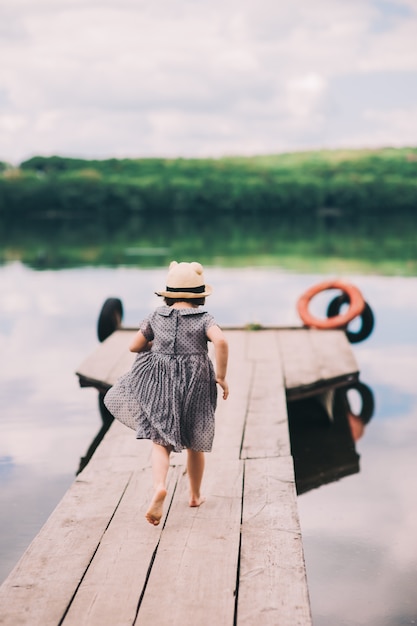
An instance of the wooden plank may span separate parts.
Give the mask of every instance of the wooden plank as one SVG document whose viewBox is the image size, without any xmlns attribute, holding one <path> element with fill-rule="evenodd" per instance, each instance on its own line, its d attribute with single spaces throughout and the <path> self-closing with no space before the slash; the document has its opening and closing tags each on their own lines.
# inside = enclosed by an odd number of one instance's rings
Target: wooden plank
<svg viewBox="0 0 417 626">
<path fill-rule="evenodd" d="M 161 537 L 165 520 L 178 479 L 178 475 L 184 471 L 182 466 L 171 468 L 168 477 L 168 494 L 166 499 L 165 514 L 158 527 L 151 526 L 144 517 L 153 493 L 153 483 L 151 469 L 135 473 L 111 522 L 103 537 L 91 563 L 63 622 L 63 626 L 112 626 L 125 624 L 130 625 L 134 623 L 140 598 L 145 587 L 149 568 Z"/>
<path fill-rule="evenodd" d="M 272 459 L 255 459 L 245 461 L 245 480 L 242 525 L 242 538 L 236 626 L 249 626 L 261 622 L 263 626 L 308 626 L 312 624 L 311 618 L 300 527 L 298 518 L 293 467 L 291 456 Z"/>
<path fill-rule="evenodd" d="M 254 374 L 251 387 L 242 451 L 242 458 L 258 458 L 278 456 L 287 456 L 290 452 L 290 445 L 286 405 L 286 398 L 281 364 L 276 337 L 276 331 L 255 331 L 250 334 L 248 354 L 254 364 Z"/>
<path fill-rule="evenodd" d="M 144 440 L 137 440 L 135 432 L 131 429 L 114 420 L 109 430 L 93 455 L 94 467 L 103 471 L 113 471 L 114 468 L 120 469 L 125 467 L 133 471 L 139 469 L 150 466 L 151 461 L 150 457 L 152 445 L 150 441 Z M 93 465 L 90 460 L 90 469 Z"/>
<path fill-rule="evenodd" d="M 101 540 L 112 517 L 117 509 L 133 475 L 134 469 L 140 470 L 150 465 L 150 442 L 140 442 L 136 440 L 133 431 L 118 423 L 114 423 L 85 469 L 81 472 L 8 577 L 0 588 L 0 624 L 6 626 L 56 626 L 64 614 Z"/>
<path fill-rule="evenodd" d="M 320 374 L 316 358 L 316 354 L 310 340 L 311 334 L 308 329 L 301 329 L 297 332 L 287 331 L 278 332 L 278 343 L 283 365 L 285 384 L 286 388 L 300 387 L 310 385 L 320 377 Z"/>
<path fill-rule="evenodd" d="M 320 378 L 324 380 L 336 378 L 343 376 L 350 373 L 358 373 L 358 365 L 350 344 L 344 331 L 336 330 L 331 330 L 325 331 L 325 336 L 321 330 L 312 330 L 310 333 L 311 341 L 314 349 L 319 360 L 320 372 Z"/>
<path fill-rule="evenodd" d="M 276 335 L 277 331 L 273 329 L 263 329 L 265 330 L 247 331 L 248 339 L 247 358 L 250 360 L 261 361 L 273 361 L 278 370 L 278 374 L 281 367 L 278 347 L 276 341 Z"/>
<path fill-rule="evenodd" d="M 287 456 L 290 452 L 290 446 L 285 391 L 282 380 L 276 379 L 273 369 L 266 364 L 258 363 L 256 367 L 249 404 L 242 449 L 242 458 L 258 458 L 280 456 Z"/>
<path fill-rule="evenodd" d="M 296 391 L 308 393 L 309 388 L 317 392 L 341 380 L 345 382 L 351 378 L 355 380 L 359 371 L 349 343 L 344 332 L 339 330 L 334 331 L 310 329 L 300 329 L 296 331 L 290 330 L 278 330 L 278 341 L 284 372 L 285 385 L 288 397 L 295 395 Z"/>
<path fill-rule="evenodd" d="M 187 477 L 183 476 L 176 493 L 154 562 L 135 626 L 148 626 L 153 623 L 163 626 L 188 626 L 193 625 L 206 626 L 233 624 L 239 550 L 241 510 L 243 462 L 238 460 L 220 462 L 216 459 L 211 467 L 209 457 L 204 482 L 204 493 L 208 500 L 198 508 L 188 508 L 188 490 Z"/>
<path fill-rule="evenodd" d="M 113 385 L 120 376 L 129 370 L 134 361 L 136 355 L 130 352 L 128 347 L 132 339 L 137 331 L 127 330 L 117 330 L 110 335 L 104 342 L 98 345 L 94 352 L 85 359 L 78 368 L 76 373 L 81 379 L 85 378 L 92 381 L 99 381 L 108 386 Z"/>
<path fill-rule="evenodd" d="M 102 538 L 109 523 L 132 476 L 132 472 L 128 470 L 118 471 L 116 467 L 113 472 L 98 472 L 87 466 L 71 487 L 9 576 L 0 588 L 0 623 L 4 626 L 57 626 L 60 621 Z"/>
<path fill-rule="evenodd" d="M 213 449 L 210 457 L 219 457 L 223 459 L 238 459 L 240 455 L 251 381 L 253 374 L 253 364 L 245 356 L 247 348 L 248 332 L 241 331 L 226 331 L 226 335 L 229 345 L 229 364 L 227 377 L 229 385 L 230 394 L 226 402 L 221 398 L 221 390 L 218 386 L 218 399 L 216 415 L 216 430 Z"/>
</svg>

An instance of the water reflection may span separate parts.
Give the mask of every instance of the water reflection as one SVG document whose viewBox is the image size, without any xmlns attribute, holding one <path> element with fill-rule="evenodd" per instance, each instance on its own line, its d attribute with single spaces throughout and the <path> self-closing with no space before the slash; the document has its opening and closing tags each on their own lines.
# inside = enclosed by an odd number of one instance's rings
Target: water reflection
<svg viewBox="0 0 417 626">
<path fill-rule="evenodd" d="M 355 273 L 360 265 L 364 268 L 378 268 L 385 273 L 408 273 L 412 275 L 416 272 L 416 247 L 413 224 L 408 227 L 402 221 L 399 235 L 396 215 L 392 220 L 370 218 L 370 222 L 361 229 L 359 224 L 345 224 L 343 230 L 330 229 L 321 219 L 305 222 L 283 214 L 259 213 L 255 210 L 248 213 L 240 212 L 239 217 L 226 211 L 219 215 L 211 215 L 209 221 L 204 213 L 191 214 L 176 211 L 164 216 L 164 228 L 161 228 L 161 215 L 158 210 L 152 215 L 121 219 L 116 210 L 112 212 L 111 223 L 106 223 L 104 216 L 99 219 L 83 215 L 81 228 L 78 220 L 32 219 L 22 231 L 21 225 L 2 225 L 0 220 L 0 264 L 18 260 L 37 270 L 60 269 L 89 266 L 127 266 L 147 268 L 166 267 L 172 258 L 197 258 L 204 264 L 220 263 L 227 266 L 274 265 L 311 272 L 314 267 L 337 273 L 336 266 L 349 263 Z"/>
<path fill-rule="evenodd" d="M 292 453 L 294 460 L 297 492 L 299 495 L 328 483 L 333 482 L 360 471 L 359 458 L 355 444 L 364 434 L 366 426 L 372 418 L 374 411 L 374 394 L 367 385 L 359 382 L 335 389 L 319 395 L 289 402 L 288 411 Z M 352 398 L 352 393 L 358 394 L 359 398 Z M 359 408 L 355 408 L 359 401 Z"/>
</svg>

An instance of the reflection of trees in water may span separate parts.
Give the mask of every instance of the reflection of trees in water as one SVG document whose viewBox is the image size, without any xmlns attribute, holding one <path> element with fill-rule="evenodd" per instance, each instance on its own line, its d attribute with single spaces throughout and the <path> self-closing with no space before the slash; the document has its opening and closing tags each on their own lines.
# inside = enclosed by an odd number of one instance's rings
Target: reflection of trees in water
<svg viewBox="0 0 417 626">
<path fill-rule="evenodd" d="M 341 258 L 383 263 L 388 258 L 400 261 L 415 258 L 415 242 L 407 239 L 413 229 L 402 224 L 401 232 L 391 224 L 376 221 L 353 226 L 345 225 L 331 230 L 319 219 L 302 220 L 299 215 L 278 216 L 268 213 L 245 212 L 240 214 L 226 212 L 213 215 L 199 211 L 192 213 L 170 211 L 165 213 L 156 211 L 145 214 L 141 212 L 125 215 L 114 212 L 97 212 L 92 216 L 68 212 L 57 215 L 48 212 L 9 224 L 0 221 L 0 262 L 9 258 L 17 258 L 34 267 L 68 267 L 89 264 L 152 266 L 165 264 L 172 258 L 196 258 L 206 263 L 221 259 L 244 264 L 246 258 L 252 263 L 267 256 L 269 264 L 273 258 L 310 258 L 335 256 Z"/>
<path fill-rule="evenodd" d="M 358 383 L 330 391 L 330 416 L 328 408 L 329 394 L 325 403 L 323 395 L 290 402 L 288 408 L 291 447 L 295 469 L 297 493 L 301 494 L 320 486 L 337 480 L 360 471 L 359 456 L 356 451 L 355 442 L 364 435 L 366 424 L 371 420 L 374 410 L 374 398 L 371 389 L 362 383 Z M 359 396 L 352 399 L 352 394 Z"/>
</svg>

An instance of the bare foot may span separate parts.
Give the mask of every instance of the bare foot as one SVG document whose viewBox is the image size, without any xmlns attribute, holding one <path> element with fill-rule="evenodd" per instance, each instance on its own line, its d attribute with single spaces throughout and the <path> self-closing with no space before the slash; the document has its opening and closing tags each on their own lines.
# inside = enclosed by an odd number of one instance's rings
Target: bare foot
<svg viewBox="0 0 417 626">
<path fill-rule="evenodd" d="M 163 514 L 163 506 L 165 498 L 167 494 L 167 490 L 165 488 L 161 488 L 156 491 L 152 500 L 149 508 L 145 516 L 149 523 L 155 526 L 159 525 L 161 519 Z"/>
<path fill-rule="evenodd" d="M 202 496 L 198 497 L 192 496 L 190 496 L 189 505 L 191 507 L 198 507 L 206 501 L 206 498 Z"/>
</svg>

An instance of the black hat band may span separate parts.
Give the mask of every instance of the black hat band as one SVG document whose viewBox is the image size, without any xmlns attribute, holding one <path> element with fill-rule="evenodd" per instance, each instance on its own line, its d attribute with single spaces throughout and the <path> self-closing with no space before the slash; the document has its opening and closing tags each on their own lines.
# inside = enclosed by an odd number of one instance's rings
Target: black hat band
<svg viewBox="0 0 417 626">
<path fill-rule="evenodd" d="M 175 293 L 176 292 L 197 293 L 204 293 L 205 289 L 205 285 L 202 285 L 197 287 L 191 288 L 174 288 L 167 286 L 166 289 L 167 292 L 171 292 Z"/>
</svg>

